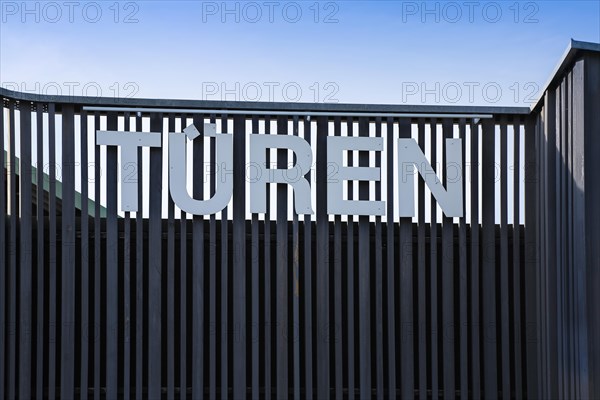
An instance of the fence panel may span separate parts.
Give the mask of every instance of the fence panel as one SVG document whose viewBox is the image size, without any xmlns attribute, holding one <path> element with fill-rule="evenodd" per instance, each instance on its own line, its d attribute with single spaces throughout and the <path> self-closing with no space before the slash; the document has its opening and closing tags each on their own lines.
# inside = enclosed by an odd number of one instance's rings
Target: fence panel
<svg viewBox="0 0 600 400">
<path fill-rule="evenodd" d="M 44 398 L 267 398 L 433 398 L 530 397 L 535 368 L 524 355 L 532 351 L 526 327 L 531 315 L 525 304 L 538 283 L 525 268 L 532 233 L 523 226 L 534 210 L 523 199 L 531 193 L 525 166 L 532 161 L 531 119 L 518 113 L 493 113 L 477 121 L 468 115 L 414 113 L 410 115 L 324 113 L 272 112 L 197 109 L 148 111 L 84 109 L 84 104 L 6 99 L 3 103 L 0 156 L 7 167 L 1 177 L 0 309 L 2 316 L 0 379 L 2 395 Z M 286 184 L 267 185 L 267 213 L 249 212 L 247 148 L 255 135 L 295 135 L 311 144 L 316 163 L 306 177 L 314 189 L 316 215 L 298 216 Z M 328 215 L 328 182 L 334 170 L 327 159 L 329 137 L 382 138 L 386 151 L 349 151 L 343 156 L 345 167 L 379 168 L 381 180 L 343 183 L 343 198 L 350 200 L 387 201 L 384 216 Z M 417 178 L 415 217 L 398 217 L 398 180 L 406 168 L 396 160 L 398 139 L 414 139 L 445 187 L 451 179 L 462 177 L 463 217 L 446 217 L 421 177 Z M 221 187 L 228 174 L 233 176 L 233 201 L 219 213 L 204 217 L 181 211 L 169 192 L 168 132 L 180 132 L 192 122 L 201 135 L 188 141 L 191 170 L 188 185 L 195 200 L 209 200 Z M 162 147 L 137 148 L 135 169 L 121 164 L 118 147 L 96 144 L 97 130 L 162 133 Z M 217 158 L 217 142 L 206 130 L 209 123 L 216 124 L 217 132 L 233 134 L 233 171 L 228 171 Z M 120 182 L 125 176 L 138 186 L 137 211 L 120 212 Z M 267 168 L 285 169 L 297 161 L 285 148 L 265 152 Z M 461 138 L 462 163 L 454 171 L 446 166 L 448 139 Z M 561 135 L 561 149 L 571 143 Z"/>
</svg>

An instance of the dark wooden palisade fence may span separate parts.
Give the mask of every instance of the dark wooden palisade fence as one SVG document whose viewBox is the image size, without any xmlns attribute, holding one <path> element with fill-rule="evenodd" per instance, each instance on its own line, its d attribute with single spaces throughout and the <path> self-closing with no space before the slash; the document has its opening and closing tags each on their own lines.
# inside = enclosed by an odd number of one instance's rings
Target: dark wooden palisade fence
<svg viewBox="0 0 600 400">
<path fill-rule="evenodd" d="M 467 398 L 600 398 L 600 321 L 595 305 L 600 303 L 600 46 L 573 41 L 539 103 L 533 108 L 254 103 L 93 98 L 33 95 L 1 89 L 0 156 L 4 171 L 0 179 L 0 398 L 270 399 Z M 216 122 L 219 131 L 234 134 L 233 201 L 217 215 L 189 216 L 177 209 L 168 193 L 166 134 L 194 124 L 202 131 L 204 122 Z M 291 209 L 287 185 L 274 185 L 267 214 L 249 214 L 245 176 L 247 140 L 250 134 L 299 135 L 311 143 L 317 165 L 308 175 L 316 195 L 314 216 L 298 216 Z M 419 178 L 417 218 L 398 218 L 394 203 L 394 142 L 401 137 L 415 137 L 438 173 L 443 173 L 445 138 L 463 138 L 465 217 L 445 218 Z M 347 182 L 349 199 L 386 200 L 386 217 L 331 216 L 327 214 L 327 135 L 383 136 L 386 152 L 348 154 L 348 166 L 380 166 L 386 178 L 377 184 Z M 120 166 L 117 147 L 95 145 L 95 130 L 163 131 L 163 147 L 139 150 L 137 165 Z M 204 165 L 214 164 L 215 142 L 201 136 L 193 141 L 193 197 L 208 198 L 216 187 L 216 174 L 204 174 Z M 139 183 L 139 213 L 119 213 L 118 180 L 121 173 Z M 293 161 L 286 151 L 276 150 L 267 161 L 284 169 Z"/>
</svg>

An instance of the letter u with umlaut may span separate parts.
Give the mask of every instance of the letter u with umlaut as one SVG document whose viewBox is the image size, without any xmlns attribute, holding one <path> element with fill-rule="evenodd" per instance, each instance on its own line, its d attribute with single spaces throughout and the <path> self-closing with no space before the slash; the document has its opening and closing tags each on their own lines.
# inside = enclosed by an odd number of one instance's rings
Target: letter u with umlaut
<svg viewBox="0 0 600 400">
<path fill-rule="evenodd" d="M 217 213 L 226 207 L 232 197 L 233 185 L 233 178 L 231 173 L 233 169 L 233 139 L 231 134 L 216 133 L 216 124 L 204 124 L 204 137 L 214 137 L 216 141 L 216 165 L 220 166 L 221 175 L 217 182 L 214 196 L 210 199 L 202 200 L 195 199 L 188 193 L 186 185 L 187 179 L 187 139 L 192 140 L 201 135 L 195 126 L 191 125 L 184 129 L 183 133 L 169 133 L 169 187 L 171 196 L 175 204 L 184 212 L 197 215 L 207 215 Z"/>
</svg>

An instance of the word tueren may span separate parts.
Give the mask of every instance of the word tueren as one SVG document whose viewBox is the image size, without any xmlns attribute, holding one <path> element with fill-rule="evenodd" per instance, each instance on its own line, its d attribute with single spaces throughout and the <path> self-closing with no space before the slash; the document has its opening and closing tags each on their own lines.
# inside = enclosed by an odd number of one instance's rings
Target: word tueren
<svg viewBox="0 0 600 400">
<path fill-rule="evenodd" d="M 294 192 L 296 214 L 313 214 L 309 183 L 305 176 L 312 166 L 313 158 L 310 144 L 300 137 L 288 135 L 250 135 L 250 156 L 252 169 L 247 167 L 250 190 L 250 213 L 266 213 L 266 185 L 270 183 L 289 184 Z M 446 175 L 452 167 L 458 172 L 451 180 L 448 176 L 445 189 L 415 140 L 410 138 L 398 138 L 397 142 L 398 174 L 399 217 L 413 217 L 415 213 L 414 198 L 414 173 L 416 168 L 447 217 L 463 217 L 462 145 L 460 139 L 446 139 Z M 349 200 L 343 198 L 343 181 L 381 181 L 380 167 L 353 167 L 343 165 L 343 153 L 347 151 L 383 151 L 383 137 L 353 137 L 331 136 L 327 138 L 327 164 L 337 166 L 327 178 L 327 213 L 337 215 L 366 215 L 385 216 L 385 201 Z M 194 125 L 190 125 L 181 133 L 169 132 L 169 190 L 174 203 L 184 212 L 196 215 L 208 215 L 216 213 L 225 208 L 231 199 L 233 190 L 233 178 L 231 173 L 222 174 L 214 194 L 210 199 L 196 200 L 187 192 L 187 144 L 201 135 Z M 136 164 L 138 147 L 161 147 L 162 136 L 161 132 L 126 132 L 97 130 L 96 135 L 96 144 L 121 147 L 121 165 Z M 216 132 L 216 124 L 204 124 L 204 137 L 213 137 L 216 141 L 216 163 L 225 171 L 233 171 L 233 135 Z M 296 162 L 290 169 L 268 168 L 266 164 L 266 150 L 274 148 L 292 150 L 296 157 Z M 121 174 L 121 211 L 136 212 L 138 201 L 137 183 L 127 181 L 125 174 Z"/>
</svg>

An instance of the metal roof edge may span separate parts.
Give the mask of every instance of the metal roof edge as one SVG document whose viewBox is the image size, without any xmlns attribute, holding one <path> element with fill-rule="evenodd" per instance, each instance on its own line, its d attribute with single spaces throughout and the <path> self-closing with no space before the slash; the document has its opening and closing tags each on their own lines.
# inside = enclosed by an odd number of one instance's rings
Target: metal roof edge
<svg viewBox="0 0 600 400">
<path fill-rule="evenodd" d="M 42 102 L 52 102 L 62 104 L 74 104 L 80 106 L 109 106 L 151 108 L 182 109 L 203 109 L 248 111 L 248 115 L 258 111 L 325 112 L 374 113 L 429 113 L 452 114 L 529 114 L 529 107 L 499 106 L 476 106 L 442 105 L 367 104 L 349 103 L 307 103 L 273 102 L 221 101 L 206 100 L 127 98 L 93 97 L 46 95 L 18 92 L 0 87 L 0 97 L 21 101 Z"/>
<path fill-rule="evenodd" d="M 600 53 L 600 43 L 579 41 L 571 39 L 565 51 L 548 79 L 541 92 L 537 101 L 530 106 L 530 111 L 533 112 L 539 109 L 542 105 L 545 94 L 552 84 L 561 77 L 562 72 L 567 69 L 580 53 L 585 52 L 596 52 Z"/>
</svg>

